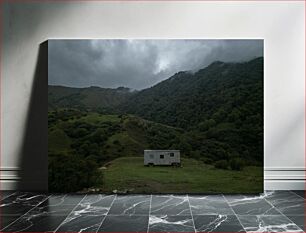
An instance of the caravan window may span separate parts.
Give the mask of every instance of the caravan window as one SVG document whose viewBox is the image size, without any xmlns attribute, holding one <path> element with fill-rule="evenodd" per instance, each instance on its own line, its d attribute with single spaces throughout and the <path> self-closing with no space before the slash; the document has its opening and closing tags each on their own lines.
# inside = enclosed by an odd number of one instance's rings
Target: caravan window
<svg viewBox="0 0 306 233">
<path fill-rule="evenodd" d="M 170 157 L 174 157 L 174 153 L 170 153 Z"/>
<path fill-rule="evenodd" d="M 150 154 L 150 158 L 153 159 L 154 157 L 154 155 L 152 154 Z"/>
<path fill-rule="evenodd" d="M 160 156 L 160 159 L 164 159 L 164 155 L 162 153 Z"/>
</svg>

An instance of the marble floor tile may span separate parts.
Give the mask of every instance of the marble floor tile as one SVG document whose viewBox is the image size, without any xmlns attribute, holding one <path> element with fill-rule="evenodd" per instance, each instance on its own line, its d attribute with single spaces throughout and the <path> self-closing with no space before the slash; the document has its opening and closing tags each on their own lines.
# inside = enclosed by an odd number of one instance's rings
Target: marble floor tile
<svg viewBox="0 0 306 233">
<path fill-rule="evenodd" d="M 285 191 L 268 191 L 261 195 L 207 195 L 203 196 L 191 195 L 151 195 L 129 195 L 123 196 L 95 194 L 81 195 L 66 194 L 50 195 L 25 192 L 10 193 L 0 202 L 0 231 L 6 232 L 97 232 L 184 232 L 241 232 L 245 231 L 252 232 L 301 232 L 304 227 L 304 199 L 301 192 Z"/>
<path fill-rule="evenodd" d="M 84 195 L 80 196 L 80 195 L 75 196 L 59 195 L 55 195 L 50 197 L 46 200 L 34 208 L 28 213 L 25 215 L 33 215 L 35 216 L 40 215 L 61 216 L 68 216 L 71 212 L 77 205 L 85 196 Z"/>
<path fill-rule="evenodd" d="M 44 194 L 30 193 L 20 192 L 22 193 L 16 193 L 8 197 L 1 201 L 0 206 L 1 211 L 0 209 L 2 215 L 16 215 L 20 216 L 24 214 L 36 206 L 44 201 L 48 198 L 48 196 Z"/>
<path fill-rule="evenodd" d="M 14 191 L 0 191 L 0 200 L 2 200 L 10 196 L 16 192 Z"/>
<path fill-rule="evenodd" d="M 244 229 L 235 215 L 200 215 L 196 216 L 193 216 L 195 227 L 197 232 L 245 232 L 245 230 Z"/>
<path fill-rule="evenodd" d="M 51 232 L 55 230 L 66 217 L 67 216 L 59 216 L 40 214 L 42 215 L 29 215 L 23 216 L 15 222 L 2 230 L 5 232 Z"/>
<path fill-rule="evenodd" d="M 279 211 L 264 199 L 264 196 L 253 196 L 233 195 L 226 195 L 225 198 L 228 202 L 230 206 L 234 211 L 237 215 L 280 215 Z"/>
<path fill-rule="evenodd" d="M 281 190 L 278 191 L 264 191 L 266 192 L 262 195 L 267 199 L 271 199 L 272 200 L 277 199 L 281 197 L 282 198 L 292 198 L 294 197 L 298 199 L 302 198 L 299 194 L 298 196 L 296 192 L 299 192 L 297 191 Z"/>
<path fill-rule="evenodd" d="M 34 232 L 37 231 L 54 231 L 65 219 L 82 199 L 85 195 L 79 196 L 81 195 L 53 195 L 46 200 L 41 203 L 22 216 L 18 221 L 8 226 L 5 230 L 9 232 L 22 231 Z"/>
<path fill-rule="evenodd" d="M 103 221 L 101 226 L 98 231 L 99 232 L 134 232 L 132 233 L 140 232 L 142 233 L 147 232 L 149 216 L 145 216 L 141 215 L 142 216 L 134 215 L 127 215 L 121 216 L 123 215 L 115 216 L 110 216 L 108 215 Z"/>
<path fill-rule="evenodd" d="M 234 213 L 225 199 L 222 195 L 210 195 L 206 196 L 188 196 L 191 209 L 193 215 L 234 215 Z"/>
<path fill-rule="evenodd" d="M 182 216 L 178 215 L 174 216 L 169 216 L 165 215 L 161 216 L 150 215 L 149 222 L 149 232 L 195 232 L 194 227 L 193 221 L 191 216 Z"/>
<path fill-rule="evenodd" d="M 4 229 L 9 225 L 15 221 L 19 218 L 21 217 L 17 215 L 11 215 L 7 216 L 5 215 L 1 215 L 0 218 L 0 230 L 2 233 L 3 229 Z"/>
<path fill-rule="evenodd" d="M 286 215 L 304 215 L 305 213 L 305 199 L 289 191 L 280 191 L 276 192 L 267 193 L 267 194 L 264 198 L 281 212 Z"/>
<path fill-rule="evenodd" d="M 260 233 L 269 232 L 303 232 L 300 228 L 286 217 L 282 215 L 261 215 L 253 216 L 247 215 L 249 216 L 238 216 L 239 219 L 244 228 L 247 232 L 262 232 Z"/>
<path fill-rule="evenodd" d="M 305 230 L 306 229 L 305 226 L 306 219 L 304 215 L 286 215 L 286 217 L 287 217 L 294 223 L 303 230 Z"/>
<path fill-rule="evenodd" d="M 305 191 L 303 190 L 298 190 L 294 191 L 290 191 L 293 192 L 301 197 L 305 199 Z"/>
<path fill-rule="evenodd" d="M 97 232 L 102 222 L 105 217 L 105 215 L 98 215 L 78 214 L 72 214 L 67 217 L 56 231 L 57 232 Z"/>
<path fill-rule="evenodd" d="M 109 210 L 115 198 L 115 195 L 107 195 L 93 194 L 91 195 L 87 195 L 76 207 L 64 221 L 61 225 L 57 230 L 57 232 L 96 232 L 100 226 L 102 221 L 105 217 Z"/>
<path fill-rule="evenodd" d="M 78 214 L 99 215 L 106 215 L 109 211 L 112 204 L 116 196 L 114 195 L 104 195 L 98 194 L 100 195 L 87 195 L 79 204 L 74 211 L 77 215 Z"/>
<path fill-rule="evenodd" d="M 75 205 L 79 204 L 82 200 L 86 198 L 85 195 L 81 194 L 54 194 L 50 196 L 47 201 L 46 201 L 49 206 L 53 206 L 68 205 Z"/>
<path fill-rule="evenodd" d="M 167 215 L 171 216 L 180 215 L 189 216 L 191 215 L 188 197 L 187 195 L 177 196 L 179 195 L 164 195 L 160 196 L 152 196 L 151 208 L 150 211 L 151 215 Z"/>
<path fill-rule="evenodd" d="M 147 195 L 129 195 L 125 196 L 116 196 L 116 197 L 110 209 L 108 214 L 111 215 L 149 215 L 150 202 L 151 196 Z"/>
<path fill-rule="evenodd" d="M 71 212 L 76 206 L 74 205 L 64 205 L 58 206 L 42 205 L 38 205 L 40 206 L 36 207 L 33 209 L 28 213 L 25 215 L 40 215 L 38 214 L 45 215 L 62 216 L 68 216 Z"/>
</svg>

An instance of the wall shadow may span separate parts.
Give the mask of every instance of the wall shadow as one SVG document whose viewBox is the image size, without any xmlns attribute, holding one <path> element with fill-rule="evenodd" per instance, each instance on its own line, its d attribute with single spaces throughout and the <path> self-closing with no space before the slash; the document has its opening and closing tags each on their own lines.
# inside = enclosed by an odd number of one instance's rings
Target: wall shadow
<svg viewBox="0 0 306 233">
<path fill-rule="evenodd" d="M 17 186 L 17 190 L 30 191 L 48 191 L 48 94 L 48 40 L 39 45 L 39 51 L 36 66 L 30 99 L 25 128 L 21 151 L 20 153 L 21 159 L 19 164 L 20 168 L 19 176 L 21 179 Z"/>
</svg>

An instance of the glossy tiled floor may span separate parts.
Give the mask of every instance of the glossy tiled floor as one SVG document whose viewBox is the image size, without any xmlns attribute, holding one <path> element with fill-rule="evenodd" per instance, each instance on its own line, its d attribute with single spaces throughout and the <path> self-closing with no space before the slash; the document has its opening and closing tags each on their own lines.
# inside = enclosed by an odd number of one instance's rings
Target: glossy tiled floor
<svg viewBox="0 0 306 233">
<path fill-rule="evenodd" d="M 304 226 L 304 193 L 300 191 L 278 191 L 276 192 L 267 192 L 263 195 L 259 196 L 225 195 L 194 196 L 190 195 L 129 195 L 125 196 L 109 195 L 49 195 L 33 193 L 21 193 L 1 192 L 1 231 L 8 232 L 127 232 L 303 232 Z"/>
</svg>

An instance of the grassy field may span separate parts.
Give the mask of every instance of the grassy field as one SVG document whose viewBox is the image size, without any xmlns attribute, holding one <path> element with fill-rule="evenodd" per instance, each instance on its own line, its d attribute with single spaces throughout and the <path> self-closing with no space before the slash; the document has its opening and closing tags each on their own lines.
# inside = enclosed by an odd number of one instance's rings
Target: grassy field
<svg viewBox="0 0 306 233">
<path fill-rule="evenodd" d="M 115 190 L 121 191 L 124 190 L 130 190 L 131 193 L 215 193 L 219 192 L 226 193 L 258 193 L 263 191 L 263 172 L 261 167 L 245 167 L 243 171 L 237 171 L 217 169 L 212 166 L 203 163 L 192 159 L 182 158 L 182 168 L 170 167 L 160 167 L 162 166 L 149 167 L 143 166 L 143 157 L 121 157 L 110 162 L 104 172 L 104 186 L 103 191 L 108 192 Z"/>
<path fill-rule="evenodd" d="M 204 158 L 211 158 L 206 153 L 196 158 L 199 160 L 182 158 L 182 168 L 155 166 L 157 167 L 144 167 L 143 162 L 143 150 L 150 148 L 181 148 L 183 145 L 185 150 L 190 149 L 189 157 L 197 155 L 190 144 L 190 135 L 186 135 L 182 130 L 146 120 L 130 115 L 121 116 L 115 115 L 106 115 L 95 113 L 86 113 L 77 117 L 73 115 L 62 121 L 63 116 L 68 113 L 62 110 L 58 113 L 53 113 L 54 122 L 49 125 L 48 142 L 48 150 L 50 158 L 53 162 L 49 171 L 55 171 L 57 167 L 62 167 L 63 174 L 58 177 L 66 176 L 65 187 L 56 187 L 52 190 L 62 191 L 71 186 L 71 182 L 75 180 L 74 174 L 79 172 L 77 164 L 68 163 L 62 164 L 62 157 L 75 156 L 83 162 L 90 161 L 96 163 L 95 170 L 108 164 L 106 169 L 101 170 L 103 174 L 103 187 L 100 187 L 100 182 L 90 185 L 90 187 L 102 189 L 103 192 L 122 191 L 128 190 L 132 193 L 242 193 L 255 193 L 262 192 L 263 186 L 263 167 L 244 167 L 243 171 L 238 171 L 217 169 L 212 165 L 205 164 Z M 76 189 L 68 191 L 78 191 L 83 189 L 85 185 L 75 184 Z M 51 173 L 49 182 L 56 176 Z M 84 175 L 79 176 L 84 177 L 89 173 L 83 171 Z M 217 149 L 219 145 L 213 145 Z M 215 152 L 209 147 L 209 151 Z M 187 156 L 183 152 L 181 156 Z M 60 180 L 52 183 L 62 182 Z"/>
</svg>

